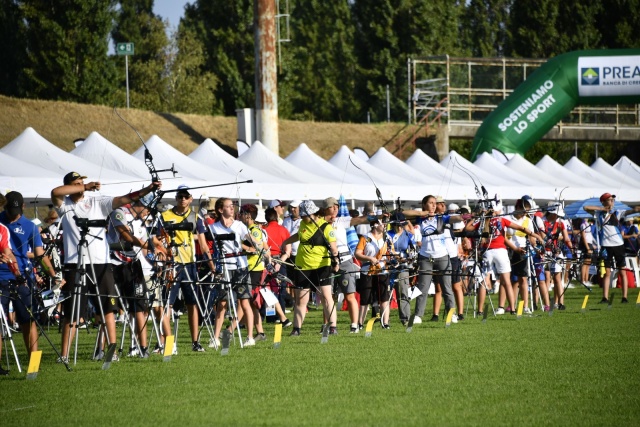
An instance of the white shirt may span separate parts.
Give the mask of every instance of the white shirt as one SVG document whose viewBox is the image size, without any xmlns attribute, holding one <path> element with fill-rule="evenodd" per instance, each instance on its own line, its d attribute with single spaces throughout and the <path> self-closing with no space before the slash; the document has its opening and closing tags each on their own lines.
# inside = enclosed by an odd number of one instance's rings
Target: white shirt
<svg viewBox="0 0 640 427">
<path fill-rule="evenodd" d="M 340 260 L 339 261 L 340 263 L 353 259 L 347 242 L 347 233 L 346 229 L 351 226 L 351 221 L 352 217 L 348 216 L 343 217 L 336 217 L 332 225 L 334 229 L 336 240 L 336 242 Z"/>
<path fill-rule="evenodd" d="M 217 234 L 235 234 L 235 240 L 223 240 L 222 245 L 224 254 L 238 253 L 242 252 L 242 242 L 245 238 L 249 238 L 249 229 L 240 221 L 234 220 L 230 227 L 226 227 L 220 220 L 208 226 L 215 240 Z M 234 270 L 248 267 L 248 262 L 245 255 L 241 255 L 222 259 L 228 270 Z M 217 248 L 217 241 L 216 243 L 216 250 Z"/>
<path fill-rule="evenodd" d="M 74 204 L 69 196 L 64 197 L 62 205 L 56 209 L 60 218 L 60 222 L 64 231 L 63 236 L 63 244 L 65 256 L 64 262 L 70 264 L 74 264 L 78 263 L 78 244 L 80 240 L 80 231 L 73 217 L 84 218 L 91 220 L 105 220 L 112 210 L 113 202 L 113 197 L 105 196 L 88 197 L 86 196 Z M 110 262 L 109 249 L 106 233 L 106 228 L 91 227 L 87 236 L 88 249 L 85 253 L 85 263 L 90 261 L 94 264 L 106 264 Z"/>
<path fill-rule="evenodd" d="M 292 236 L 297 234 L 299 230 L 301 218 L 293 220 L 291 216 L 286 216 L 283 221 L 282 224 L 289 232 Z M 297 254 L 300 241 L 291 244 L 291 254 L 293 258 Z"/>
<path fill-rule="evenodd" d="M 526 247 L 528 237 L 524 232 L 515 230 L 511 228 L 507 228 L 507 237 L 514 243 L 517 248 L 521 248 Z M 533 232 L 532 219 L 526 216 L 524 216 L 518 220 L 514 215 L 510 215 L 506 218 L 511 222 L 517 224 L 532 232 Z"/>
</svg>

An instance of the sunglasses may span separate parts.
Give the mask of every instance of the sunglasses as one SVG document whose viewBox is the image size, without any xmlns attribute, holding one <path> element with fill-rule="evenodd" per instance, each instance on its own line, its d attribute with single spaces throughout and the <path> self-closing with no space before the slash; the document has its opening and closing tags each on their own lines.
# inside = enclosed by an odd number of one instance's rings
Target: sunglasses
<svg viewBox="0 0 640 427">
<path fill-rule="evenodd" d="M 192 197 L 189 195 L 178 195 L 177 194 L 176 199 L 189 199 Z"/>
</svg>

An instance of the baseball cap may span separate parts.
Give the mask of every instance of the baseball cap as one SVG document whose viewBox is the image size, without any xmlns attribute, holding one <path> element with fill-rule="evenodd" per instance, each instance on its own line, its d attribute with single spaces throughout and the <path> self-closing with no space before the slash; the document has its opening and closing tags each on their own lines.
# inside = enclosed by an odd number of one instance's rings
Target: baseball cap
<svg viewBox="0 0 640 427">
<path fill-rule="evenodd" d="M 184 185 L 179 185 L 177 188 L 177 194 L 186 194 L 190 196 L 191 196 L 191 193 L 187 190 L 189 190 L 189 187 L 188 186 L 183 184 Z"/>
<path fill-rule="evenodd" d="M 70 172 L 64 176 L 63 181 L 64 185 L 68 185 L 72 182 L 78 179 L 85 179 L 88 177 L 82 175 L 77 172 Z"/>
<path fill-rule="evenodd" d="M 339 204 L 337 199 L 333 197 L 329 197 L 323 200 L 323 202 L 322 207 L 325 208 L 325 209 Z"/>
<path fill-rule="evenodd" d="M 616 195 L 612 195 L 611 193 L 605 192 L 607 193 L 603 193 L 600 197 L 600 201 L 601 203 L 605 201 L 610 198 L 616 198 Z"/>
<path fill-rule="evenodd" d="M 300 211 L 300 216 L 302 217 L 317 213 L 319 209 L 312 200 L 306 200 L 301 203 L 299 207 Z"/>
<path fill-rule="evenodd" d="M 290 207 L 299 207 L 302 202 L 301 200 L 298 199 L 291 201 L 289 204 Z"/>
<path fill-rule="evenodd" d="M 463 214 L 467 213 L 471 213 L 471 209 L 469 205 L 463 205 L 460 209 L 461 212 L 459 212 Z"/>
<path fill-rule="evenodd" d="M 269 205 L 270 208 L 274 208 L 278 206 L 286 206 L 286 203 L 278 199 L 275 199 L 271 201 Z"/>
<path fill-rule="evenodd" d="M 448 205 L 448 211 L 458 211 L 460 208 L 457 204 L 453 203 L 452 203 Z"/>
<path fill-rule="evenodd" d="M 5 209 L 9 216 L 13 217 L 19 215 L 17 214 L 22 214 L 22 207 L 24 203 L 23 197 L 21 193 L 15 191 L 11 191 L 5 195 L 6 201 Z"/>
<path fill-rule="evenodd" d="M 441 196 L 436 196 L 436 203 L 445 203 L 445 201 L 443 197 Z"/>
</svg>

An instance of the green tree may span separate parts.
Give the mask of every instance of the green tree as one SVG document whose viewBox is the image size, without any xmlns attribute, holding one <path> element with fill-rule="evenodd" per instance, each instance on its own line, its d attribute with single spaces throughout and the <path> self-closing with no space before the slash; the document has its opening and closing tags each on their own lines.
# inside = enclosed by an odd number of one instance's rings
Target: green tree
<svg viewBox="0 0 640 427">
<path fill-rule="evenodd" d="M 11 96 L 20 96 L 22 93 L 22 72 L 27 58 L 26 53 L 25 35 L 26 27 L 24 23 L 23 16 L 17 0 L 5 0 L 0 5 L 0 38 L 3 42 L 4 46 L 0 53 L 0 63 L 3 65 L 0 68 L 0 93 Z"/>
<path fill-rule="evenodd" d="M 168 64 L 169 72 L 167 80 L 167 90 L 165 102 L 167 112 L 180 112 L 196 114 L 210 114 L 214 111 L 219 111 L 222 107 L 216 104 L 215 93 L 218 81 L 212 73 L 204 70 L 205 56 L 203 46 L 192 31 L 185 29 L 175 34 L 173 38 L 173 48 L 168 56 Z"/>
<path fill-rule="evenodd" d="M 353 52 L 353 42 L 354 32 L 347 1 L 329 2 L 318 0 L 311 0 L 296 5 L 291 12 L 291 43 L 287 44 L 290 60 L 283 72 L 280 86 L 287 86 L 294 118 L 301 118 L 326 121 L 345 121 L 357 119 L 359 105 L 355 97 L 355 86 L 357 61 Z"/>
<path fill-rule="evenodd" d="M 110 0 L 61 0 L 54 2 L 47 0 L 23 0 L 24 21 L 26 25 L 26 39 L 28 58 L 24 71 L 25 83 L 25 92 L 28 97 L 64 100 L 88 103 L 108 103 L 111 99 L 116 65 L 107 56 L 109 35 L 114 17 L 114 2 Z"/>
<path fill-rule="evenodd" d="M 464 15 L 462 31 L 462 38 L 467 44 L 471 55 L 475 57 L 504 57 L 506 48 L 510 40 L 509 27 L 510 8 L 514 0 L 470 0 L 467 5 Z"/>
<path fill-rule="evenodd" d="M 601 34 L 600 47 L 612 49 L 615 48 L 631 48 L 640 46 L 640 0 L 602 0 L 603 6 L 596 21 Z"/>
<path fill-rule="evenodd" d="M 112 32 L 112 37 L 115 44 L 123 42 L 133 42 L 135 46 L 135 55 L 129 58 L 129 79 L 131 104 L 137 108 L 142 108 L 152 110 L 161 110 L 167 89 L 166 52 L 170 43 L 165 32 L 168 24 L 152 12 L 153 0 L 120 0 L 120 8 L 117 15 L 115 26 Z M 125 86 L 125 77 L 123 72 L 119 85 L 120 89 Z M 124 62 L 124 58 L 120 58 L 120 62 Z M 123 93 L 123 88 L 118 91 Z"/>
<path fill-rule="evenodd" d="M 254 86 L 255 75 L 254 66 L 253 12 L 253 0 L 213 1 L 196 0 L 193 4 L 188 4 L 185 8 L 185 15 L 181 22 L 180 31 L 192 31 L 196 38 L 204 49 L 204 69 L 216 76 L 220 83 L 216 87 L 215 98 L 219 100 L 213 113 L 229 115 L 235 115 L 235 109 L 255 105 Z"/>
</svg>

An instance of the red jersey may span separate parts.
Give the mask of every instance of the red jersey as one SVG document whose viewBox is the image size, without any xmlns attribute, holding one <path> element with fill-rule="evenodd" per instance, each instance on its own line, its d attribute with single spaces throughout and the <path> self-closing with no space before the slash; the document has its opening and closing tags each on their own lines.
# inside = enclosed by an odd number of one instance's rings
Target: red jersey
<svg viewBox="0 0 640 427">
<path fill-rule="evenodd" d="M 8 249 L 12 249 L 11 245 L 10 234 L 9 229 L 4 225 L 0 223 L 0 251 L 3 251 L 8 248 Z"/>
<path fill-rule="evenodd" d="M 291 236 L 289 232 L 283 225 L 279 225 L 277 221 L 272 221 L 262 228 L 265 232 L 266 230 L 268 243 L 270 250 L 272 256 L 277 256 L 281 255 L 280 249 L 283 242 Z"/>
<path fill-rule="evenodd" d="M 484 248 L 489 249 L 506 249 L 505 240 L 504 233 L 505 235 L 505 229 L 511 226 L 512 222 L 504 217 L 496 217 L 489 220 L 489 240 L 488 247 L 485 243 Z M 474 229 L 478 230 L 480 223 L 477 219 L 474 223 Z"/>
</svg>

